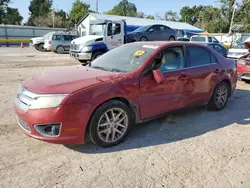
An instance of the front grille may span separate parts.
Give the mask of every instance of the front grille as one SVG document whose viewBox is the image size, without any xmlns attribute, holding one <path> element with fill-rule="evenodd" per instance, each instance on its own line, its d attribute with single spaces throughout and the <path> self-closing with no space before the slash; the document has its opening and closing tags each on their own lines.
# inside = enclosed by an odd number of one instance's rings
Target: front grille
<svg viewBox="0 0 250 188">
<path fill-rule="evenodd" d="M 74 43 L 70 45 L 70 50 L 75 51 L 79 51 L 80 45 L 78 44 L 74 44 Z"/>
<path fill-rule="evenodd" d="M 245 77 L 249 77 L 250 79 L 250 73 L 244 73 L 243 72 L 242 77 L 244 76 Z"/>
<path fill-rule="evenodd" d="M 17 122 L 21 128 L 25 131 L 29 133 L 31 132 L 30 128 L 26 122 L 22 120 L 18 117 L 16 117 L 17 121 Z"/>
</svg>

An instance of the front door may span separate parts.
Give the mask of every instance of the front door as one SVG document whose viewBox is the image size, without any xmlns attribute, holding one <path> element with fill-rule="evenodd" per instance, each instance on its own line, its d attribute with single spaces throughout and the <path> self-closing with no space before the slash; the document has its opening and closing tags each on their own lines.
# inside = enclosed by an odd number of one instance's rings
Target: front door
<svg viewBox="0 0 250 188">
<path fill-rule="evenodd" d="M 124 44 L 124 25 L 123 21 L 116 21 L 114 22 L 109 22 L 107 25 L 106 33 L 105 42 L 109 50 L 113 49 L 123 44 Z M 112 23 L 115 23 L 115 25 L 116 28 L 113 34 L 112 32 Z"/>
<path fill-rule="evenodd" d="M 182 69 L 185 65 L 185 60 L 182 46 L 177 46 L 175 47 L 169 47 L 159 54 L 160 58 L 155 59 L 153 62 L 155 64 L 154 69 L 159 69 L 164 73 L 165 80 L 162 84 L 158 84 L 155 80 L 151 72 L 145 75 L 142 75 L 140 79 L 140 86 L 139 97 L 141 117 L 143 119 L 145 119 L 160 115 L 173 110 L 178 109 L 183 105 L 184 95 L 183 96 L 184 91 L 183 84 L 186 78 L 182 73 Z"/>
</svg>

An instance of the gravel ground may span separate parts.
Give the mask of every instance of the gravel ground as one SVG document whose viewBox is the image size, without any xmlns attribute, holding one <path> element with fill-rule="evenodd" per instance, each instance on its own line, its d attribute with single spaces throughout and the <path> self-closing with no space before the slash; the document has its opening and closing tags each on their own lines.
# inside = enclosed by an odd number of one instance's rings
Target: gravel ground
<svg viewBox="0 0 250 188">
<path fill-rule="evenodd" d="M 135 126 L 124 143 L 113 148 L 105 149 L 99 148 L 88 142 L 84 145 L 66 146 L 46 143 L 27 137 L 16 124 L 12 105 L 19 83 L 33 75 L 53 68 L 78 64 L 78 62 L 69 58 L 69 54 L 59 55 L 47 52 L 46 53 L 38 52 L 31 48 L 0 48 L 0 180 L 0 187 L 8 188 L 13 187 L 40 187 L 93 188 L 97 187 L 104 188 L 120 187 L 129 188 L 149 187 L 156 188 L 185 187 L 198 188 L 207 187 L 216 188 L 239 187 L 250 188 L 250 182 L 250 101 L 250 85 L 242 82 L 238 83 L 237 91 L 230 100 L 226 109 L 220 112 L 209 112 L 203 107 L 173 113 L 164 118 Z"/>
</svg>

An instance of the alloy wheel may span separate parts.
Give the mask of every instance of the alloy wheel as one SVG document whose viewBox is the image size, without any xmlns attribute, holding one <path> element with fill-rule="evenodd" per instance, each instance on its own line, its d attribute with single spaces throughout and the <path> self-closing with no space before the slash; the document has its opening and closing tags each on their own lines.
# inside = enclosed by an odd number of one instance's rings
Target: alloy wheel
<svg viewBox="0 0 250 188">
<path fill-rule="evenodd" d="M 111 143 L 115 142 L 124 136 L 128 127 L 128 116 L 125 111 L 120 108 L 113 108 L 111 109 L 110 109 L 103 114 L 99 120 L 97 130 L 98 135 L 101 140 L 107 143 Z"/>
<path fill-rule="evenodd" d="M 218 108 L 221 108 L 226 104 L 228 96 L 228 90 L 226 86 L 222 85 L 217 89 L 216 93 L 215 102 L 215 103 Z"/>
</svg>

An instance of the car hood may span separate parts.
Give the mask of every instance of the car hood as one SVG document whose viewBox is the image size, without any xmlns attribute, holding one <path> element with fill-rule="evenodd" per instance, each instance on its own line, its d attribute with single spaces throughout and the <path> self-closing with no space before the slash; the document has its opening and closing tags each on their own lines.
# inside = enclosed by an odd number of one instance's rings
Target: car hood
<svg viewBox="0 0 250 188">
<path fill-rule="evenodd" d="M 85 35 L 87 36 L 80 37 L 76 39 L 75 39 L 70 43 L 74 44 L 78 44 L 87 45 L 92 43 L 95 42 L 96 38 L 97 39 L 105 37 L 101 35 Z"/>
<path fill-rule="evenodd" d="M 31 38 L 32 41 L 43 41 L 45 39 L 42 37 L 34 37 L 36 38 Z"/>
<path fill-rule="evenodd" d="M 87 88 L 105 82 L 109 81 L 114 80 L 124 75 L 124 73 L 110 72 L 100 70 L 82 66 L 72 66 L 70 67 L 60 68 L 47 72 L 42 73 L 27 80 L 23 83 L 23 87 L 28 90 L 35 93 L 40 94 L 67 94 L 72 93 L 81 89 Z"/>
</svg>

